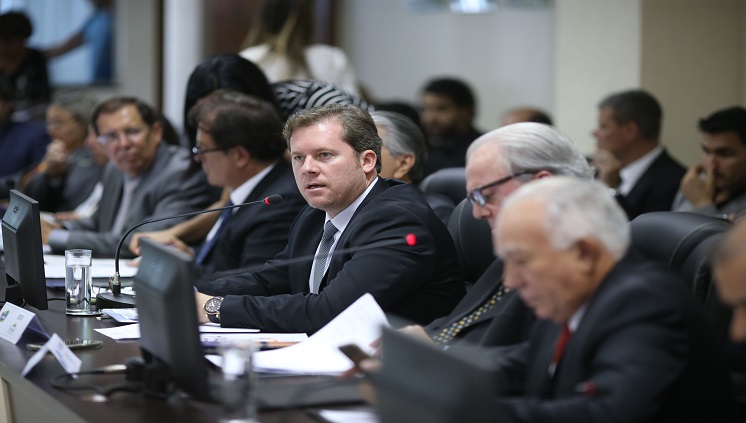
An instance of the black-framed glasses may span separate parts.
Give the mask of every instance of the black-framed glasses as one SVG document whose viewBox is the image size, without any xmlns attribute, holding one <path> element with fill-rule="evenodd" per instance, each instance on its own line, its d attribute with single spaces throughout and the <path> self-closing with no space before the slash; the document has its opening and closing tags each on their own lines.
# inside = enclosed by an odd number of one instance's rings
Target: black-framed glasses
<svg viewBox="0 0 746 423">
<path fill-rule="evenodd" d="M 222 151 L 226 151 L 236 146 L 224 147 L 219 147 L 207 149 L 202 149 L 199 145 L 195 145 L 197 146 L 192 147 L 192 154 L 195 156 L 201 156 L 208 153 Z"/>
<path fill-rule="evenodd" d="M 123 134 L 128 141 L 138 141 L 143 132 L 145 132 L 147 128 L 137 127 L 128 127 L 130 128 L 125 128 L 121 131 L 116 131 L 102 134 L 96 138 L 103 145 L 112 144 L 118 141 Z"/>
<path fill-rule="evenodd" d="M 510 175 L 489 183 L 479 187 L 467 193 L 467 197 L 471 203 L 481 206 L 485 206 L 488 201 L 490 196 L 483 194 L 483 190 L 495 187 L 503 184 L 517 177 L 527 174 L 539 172 L 535 170 L 525 170 L 520 172 Z"/>
</svg>

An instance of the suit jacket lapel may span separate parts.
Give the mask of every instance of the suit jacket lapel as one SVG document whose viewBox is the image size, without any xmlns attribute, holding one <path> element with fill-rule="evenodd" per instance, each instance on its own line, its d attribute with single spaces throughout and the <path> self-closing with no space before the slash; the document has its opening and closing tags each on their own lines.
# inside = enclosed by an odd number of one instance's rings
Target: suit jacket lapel
<svg viewBox="0 0 746 423">
<path fill-rule="evenodd" d="M 101 201 L 98 219 L 98 224 L 99 230 L 106 232 L 110 232 L 120 206 L 123 193 L 123 175 L 114 167 L 113 163 L 109 163 L 107 171 L 108 175 L 103 180 L 104 196 L 112 195 L 116 195 L 116 201 Z"/>
<path fill-rule="evenodd" d="M 448 321 L 447 325 L 442 326 L 451 325 L 471 313 L 477 308 L 486 303 L 489 298 L 493 295 L 502 284 L 502 280 L 503 266 L 501 260 L 496 260 L 484 273 L 469 291 L 464 300 L 458 304 L 464 304 L 469 306 L 458 309 L 456 317 Z M 500 307 L 494 307 L 483 315 L 481 320 L 486 320 L 493 317 L 499 312 Z"/>
</svg>

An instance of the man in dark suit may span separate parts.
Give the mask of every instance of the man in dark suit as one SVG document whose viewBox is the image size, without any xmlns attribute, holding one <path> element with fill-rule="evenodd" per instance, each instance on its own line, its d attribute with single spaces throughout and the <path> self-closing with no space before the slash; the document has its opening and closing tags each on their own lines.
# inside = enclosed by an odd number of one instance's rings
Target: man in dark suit
<svg viewBox="0 0 746 423">
<path fill-rule="evenodd" d="M 358 107 L 331 105 L 298 112 L 288 120 L 284 132 L 290 150 L 296 183 L 308 204 L 291 227 L 287 247 L 260 271 L 198 284 L 196 300 L 201 321 L 219 321 L 223 326 L 254 327 L 268 331 L 299 332 L 314 333 L 366 292 L 372 294 L 384 311 L 421 323 L 426 323 L 449 312 L 464 294 L 464 285 L 457 275 L 456 252 L 450 234 L 416 189 L 399 181 L 379 179 L 381 142 L 370 114 Z M 410 246 L 405 240 L 409 233 L 415 236 L 417 242 Z M 283 261 L 304 257 L 315 257 L 288 264 Z"/>
<path fill-rule="evenodd" d="M 599 171 L 598 178 L 610 187 L 630 220 L 643 213 L 670 210 L 680 182 L 686 171 L 684 167 L 671 157 L 659 143 L 662 109 L 660 105 L 652 95 L 643 90 L 631 90 L 610 95 L 599 104 L 598 128 L 592 132 L 597 141 L 597 151 L 593 163 Z"/>
<path fill-rule="evenodd" d="M 286 244 L 288 229 L 305 203 L 296 186 L 290 165 L 282 158 L 286 148 L 281 135 L 282 122 L 270 103 L 236 91 L 217 90 L 196 105 L 190 113 L 190 119 L 198 124 L 197 144 L 193 151 L 195 159 L 199 161 L 211 185 L 228 189 L 230 204 L 238 204 L 261 200 L 273 194 L 280 194 L 284 200 L 270 206 L 252 205 L 216 213 L 199 215 L 163 231 L 139 234 L 133 238 L 131 249 L 137 250 L 140 236 L 151 237 L 165 244 L 175 245 L 181 249 L 195 254 L 196 262 L 203 275 L 261 264 L 281 251 Z M 205 240 L 194 252 L 184 243 L 195 243 Z"/>
<path fill-rule="evenodd" d="M 628 252 L 630 234 L 624 213 L 600 183 L 567 178 L 551 178 L 526 185 L 514 193 L 505 203 L 493 235 L 497 251 L 505 263 L 505 286 L 516 291 L 539 318 L 529 342 L 505 355 L 498 372 L 502 396 L 495 401 L 495 422 L 607 422 L 610 418 L 633 422 L 736 422 L 732 389 L 708 321 L 676 276 L 657 264 L 641 261 Z"/>
<path fill-rule="evenodd" d="M 474 218 L 488 221 L 492 228 L 504 199 L 511 193 L 529 181 L 551 176 L 566 175 L 587 179 L 593 177 L 586 160 L 572 141 L 553 127 L 536 123 L 519 123 L 493 130 L 474 141 L 468 150 L 466 170 L 468 197 L 472 204 Z M 449 315 L 437 319 L 426 326 L 407 326 L 405 330 L 424 339 L 430 339 L 443 346 L 467 345 L 490 346 L 504 346 L 519 343 L 527 338 L 534 320 L 533 315 L 515 293 L 504 289 L 502 282 L 503 262 L 498 259 L 490 265 Z"/>
<path fill-rule="evenodd" d="M 429 152 L 425 170 L 428 175 L 440 169 L 451 167 L 463 167 L 465 163 L 465 154 L 468 146 L 483 133 L 473 127 L 473 123 L 476 113 L 476 101 L 471 88 L 463 81 L 451 78 L 438 78 L 428 81 L 422 90 L 421 97 L 422 110 L 421 115 L 421 121 L 429 138 Z"/>
<path fill-rule="evenodd" d="M 99 141 L 105 148 L 111 160 L 102 175 L 103 194 L 98 208 L 94 214 L 88 218 L 73 222 L 66 222 L 66 230 L 42 220 L 42 238 L 57 254 L 67 249 L 80 248 L 92 249 L 94 255 L 101 257 L 114 257 L 121 235 L 135 225 L 147 220 L 200 210 L 210 202 L 210 193 L 203 173 L 186 174 L 192 159 L 187 149 L 162 143 L 163 128 L 159 115 L 154 109 L 137 98 L 127 97 L 115 97 L 98 104 L 93 112 L 92 122 Z M 176 219 L 151 224 L 149 228 L 165 228 L 180 220 Z"/>
</svg>

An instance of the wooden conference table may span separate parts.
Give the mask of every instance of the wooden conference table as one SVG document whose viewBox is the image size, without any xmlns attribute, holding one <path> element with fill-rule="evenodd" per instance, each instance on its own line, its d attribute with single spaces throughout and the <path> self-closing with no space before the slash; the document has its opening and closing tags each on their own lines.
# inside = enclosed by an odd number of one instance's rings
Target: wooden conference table
<svg viewBox="0 0 746 423">
<path fill-rule="evenodd" d="M 123 392 L 114 394 L 105 402 L 94 402 L 90 391 L 61 391 L 49 385 L 51 378 L 65 371 L 50 353 L 24 378 L 19 375 L 33 353 L 26 348 L 26 343 L 43 342 L 26 333 L 16 346 L 0 339 L 0 421 L 25 422 L 53 421 L 58 422 L 97 422 L 104 421 L 108 423 L 164 421 L 195 422 L 216 422 L 220 415 L 220 405 L 173 397 L 170 401 L 147 397 L 142 394 Z M 116 323 L 91 317 L 75 317 L 65 315 L 64 301 L 50 301 L 48 310 L 38 311 L 30 307 L 26 309 L 36 312 L 43 326 L 49 334 L 56 333 L 64 339 L 75 338 L 94 339 L 104 342 L 101 349 L 76 350 L 76 354 L 82 361 L 82 371 L 109 365 L 124 363 L 126 359 L 140 355 L 138 341 L 115 341 L 94 331 L 95 328 L 110 327 Z M 291 422 L 319 422 L 302 410 L 285 411 L 264 411 L 259 414 L 260 421 L 267 423 L 286 421 Z M 260 388 L 267 385 L 309 383 L 307 378 L 271 378 L 261 380 Z M 124 374 L 99 376 L 92 381 L 103 384 L 116 384 L 124 381 Z M 0 297 L 4 297 L 5 287 L 4 268 L 0 285 Z M 49 290 L 49 297 L 62 297 L 65 292 Z"/>
</svg>

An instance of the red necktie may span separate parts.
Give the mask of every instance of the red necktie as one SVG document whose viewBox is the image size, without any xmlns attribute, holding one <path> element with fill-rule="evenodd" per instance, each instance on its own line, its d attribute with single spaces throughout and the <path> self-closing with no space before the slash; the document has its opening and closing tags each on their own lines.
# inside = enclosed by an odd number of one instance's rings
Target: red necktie
<svg viewBox="0 0 746 423">
<path fill-rule="evenodd" d="M 569 326 L 565 323 L 560 334 L 557 339 L 553 356 L 552 357 L 552 361 L 549 368 L 550 375 L 553 376 L 555 372 L 557 366 L 564 352 L 567 343 L 570 337 L 571 333 Z"/>
</svg>

